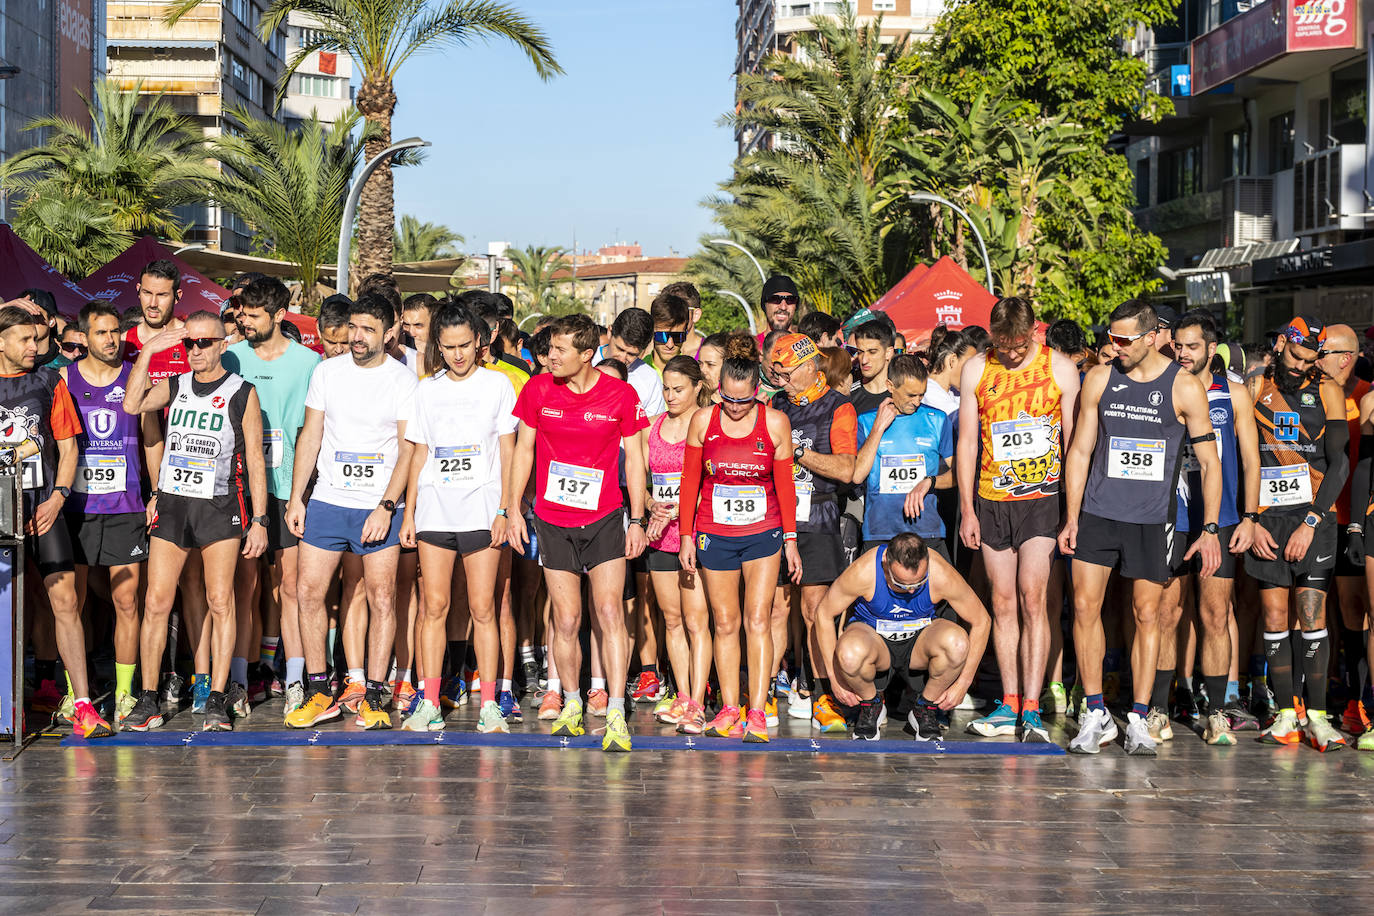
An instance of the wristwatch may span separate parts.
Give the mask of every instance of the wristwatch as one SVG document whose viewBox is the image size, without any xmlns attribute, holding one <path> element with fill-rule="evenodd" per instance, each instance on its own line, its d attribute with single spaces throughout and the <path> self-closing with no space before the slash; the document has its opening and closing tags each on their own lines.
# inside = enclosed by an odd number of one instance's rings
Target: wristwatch
<svg viewBox="0 0 1374 916">
<path fill-rule="evenodd" d="M 1202 529 L 1206 534 L 1215 535 L 1219 534 L 1219 525 L 1214 522 L 1204 524 Z"/>
<path fill-rule="evenodd" d="M 54 492 L 61 494 L 64 499 L 69 499 L 71 494 L 71 488 L 64 486 L 55 486 L 53 489 Z"/>
<path fill-rule="evenodd" d="M 794 448 L 794 460 L 799 462 L 802 458 L 805 451 L 804 447 L 798 446 Z"/>
<path fill-rule="evenodd" d="M 379 504 L 378 508 L 384 509 L 390 513 L 394 513 L 396 509 L 396 505 L 395 501 L 388 499 L 382 499 Z"/>
<path fill-rule="evenodd" d="M 1259 522 L 1260 516 L 1260 512 L 1247 512 L 1242 515 L 1244 519 L 1257 523 Z"/>
<path fill-rule="evenodd" d="M 647 519 L 641 516 L 641 517 L 629 518 L 629 523 L 633 525 L 638 525 L 647 531 L 648 524 Z"/>
<path fill-rule="evenodd" d="M 508 511 L 504 508 L 499 508 L 495 513 L 495 517 L 508 518 Z"/>
<path fill-rule="evenodd" d="M 1319 526 L 1322 520 L 1322 516 L 1314 512 L 1310 512 L 1303 518 L 1303 523 L 1309 527 L 1314 529 Z"/>
<path fill-rule="evenodd" d="M 265 515 L 261 515 L 259 516 L 255 516 L 250 519 L 250 524 L 258 524 L 266 528 L 269 523 L 269 516 Z"/>
</svg>

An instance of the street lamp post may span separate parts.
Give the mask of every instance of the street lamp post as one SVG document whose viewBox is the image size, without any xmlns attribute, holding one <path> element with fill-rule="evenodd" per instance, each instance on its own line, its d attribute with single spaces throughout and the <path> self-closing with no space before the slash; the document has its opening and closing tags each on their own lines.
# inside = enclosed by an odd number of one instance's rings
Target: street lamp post
<svg viewBox="0 0 1374 916">
<path fill-rule="evenodd" d="M 363 188 L 371 173 L 387 158 L 402 150 L 406 149 L 432 146 L 430 142 L 417 137 L 412 137 L 393 143 L 368 162 L 351 185 L 341 223 L 336 270 L 336 290 L 343 295 L 350 295 L 350 267 L 352 226 L 358 202 Z"/>
<path fill-rule="evenodd" d="M 745 254 L 750 260 L 758 271 L 762 284 L 766 283 L 767 279 L 766 275 L 759 262 L 750 251 L 743 246 L 731 240 L 725 239 L 708 239 L 707 244 L 723 245 L 734 248 Z"/>
<path fill-rule="evenodd" d="M 738 301 L 743 310 L 749 325 L 751 335 L 757 335 L 757 326 L 751 309 L 743 296 L 736 292 L 730 290 L 720 289 L 716 291 L 718 294 L 728 296 Z"/>
<path fill-rule="evenodd" d="M 968 213 L 950 200 L 937 195 L 923 192 L 918 192 L 910 194 L 910 199 L 915 201 L 937 203 L 947 206 L 961 216 L 975 236 L 979 246 L 984 263 L 986 280 L 985 285 L 989 293 L 993 292 L 993 278 L 987 248 L 982 235 Z"/>
</svg>

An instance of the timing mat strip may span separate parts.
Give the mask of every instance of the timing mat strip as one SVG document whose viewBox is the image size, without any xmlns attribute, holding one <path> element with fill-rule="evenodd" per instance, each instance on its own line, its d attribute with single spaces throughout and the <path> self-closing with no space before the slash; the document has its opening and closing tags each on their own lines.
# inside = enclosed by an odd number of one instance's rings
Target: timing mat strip
<svg viewBox="0 0 1374 916">
<path fill-rule="evenodd" d="M 501 735 L 461 731 L 413 732 L 394 730 L 354 731 L 295 730 L 285 731 L 192 732 L 167 730 L 141 733 L 126 731 L 108 738 L 90 740 L 70 735 L 62 739 L 61 746 L 70 748 L 139 747 L 292 747 L 447 746 L 467 748 L 521 749 L 534 748 L 600 750 L 600 738 L 589 734 L 574 738 L 528 733 Z M 766 744 L 678 735 L 633 735 L 634 750 L 672 751 L 909 754 L 997 756 L 1064 756 L 1064 749 L 1054 744 L 983 741 L 922 741 L 895 739 L 864 741 L 836 738 L 775 738 Z"/>
</svg>

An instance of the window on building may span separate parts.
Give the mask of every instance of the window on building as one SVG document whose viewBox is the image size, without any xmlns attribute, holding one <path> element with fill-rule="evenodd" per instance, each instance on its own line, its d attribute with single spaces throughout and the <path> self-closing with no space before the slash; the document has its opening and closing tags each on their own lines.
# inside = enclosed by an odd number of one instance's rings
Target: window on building
<svg viewBox="0 0 1374 916">
<path fill-rule="evenodd" d="M 820 5 L 820 12 L 824 15 L 831 15 L 838 16 L 850 8 L 851 4 L 846 0 L 825 0 Z M 879 9 L 879 4 L 883 0 L 876 0 L 874 5 L 875 10 Z"/>
<path fill-rule="evenodd" d="M 1245 127 L 1225 132 L 1223 139 L 1223 153 L 1225 157 L 1223 172 L 1225 178 L 1250 175 L 1249 160 L 1249 131 Z"/>
<path fill-rule="evenodd" d="M 873 0 L 872 7 L 874 12 L 896 12 L 896 0 Z"/>
<path fill-rule="evenodd" d="M 788 11 L 787 15 L 793 17 L 810 17 L 812 14 L 812 5 L 809 3 L 794 3 L 788 5 Z"/>
<path fill-rule="evenodd" d="M 231 74 L 233 81 L 241 85 L 246 82 L 246 71 L 243 63 L 238 58 L 230 56 Z"/>
<path fill-rule="evenodd" d="M 251 26 L 251 6 L 249 0 L 225 0 L 225 5 L 229 10 L 241 23 Z"/>
<path fill-rule="evenodd" d="M 303 95 L 324 98 L 337 98 L 336 84 L 337 80 L 326 77 L 307 75 L 299 75 L 298 91 Z"/>
<path fill-rule="evenodd" d="M 1150 205 L 1150 159 L 1146 158 L 1135 161 L 1134 166 L 1134 187 L 1136 199 L 1136 206 L 1142 208 Z"/>
<path fill-rule="evenodd" d="M 1270 173 L 1292 168 L 1294 161 L 1295 123 L 1295 112 L 1289 111 L 1269 119 L 1268 144 L 1268 160 Z"/>
<path fill-rule="evenodd" d="M 1365 63 L 1361 62 L 1333 72 L 1331 77 L 1332 99 L 1330 119 L 1332 136 L 1342 144 L 1362 144 L 1366 142 L 1367 93 L 1368 82 Z"/>
<path fill-rule="evenodd" d="M 1198 193 L 1203 190 L 1202 149 L 1200 144 L 1163 153 L 1159 158 L 1159 199 L 1161 203 Z"/>
<path fill-rule="evenodd" d="M 299 47 L 304 48 L 316 42 L 324 40 L 324 32 L 317 29 L 304 28 L 300 30 Z"/>
</svg>

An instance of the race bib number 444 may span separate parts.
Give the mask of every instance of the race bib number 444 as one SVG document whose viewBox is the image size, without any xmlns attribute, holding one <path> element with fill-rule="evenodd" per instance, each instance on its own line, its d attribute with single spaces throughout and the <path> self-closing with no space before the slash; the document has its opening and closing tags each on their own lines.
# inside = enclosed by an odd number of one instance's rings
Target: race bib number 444
<svg viewBox="0 0 1374 916">
<path fill-rule="evenodd" d="M 1156 439 L 1139 439 L 1124 437 L 1113 437 L 1109 439 L 1108 462 L 1108 477 L 1117 479 L 1147 481 L 1163 481 L 1165 472 L 1165 441 Z"/>
</svg>

